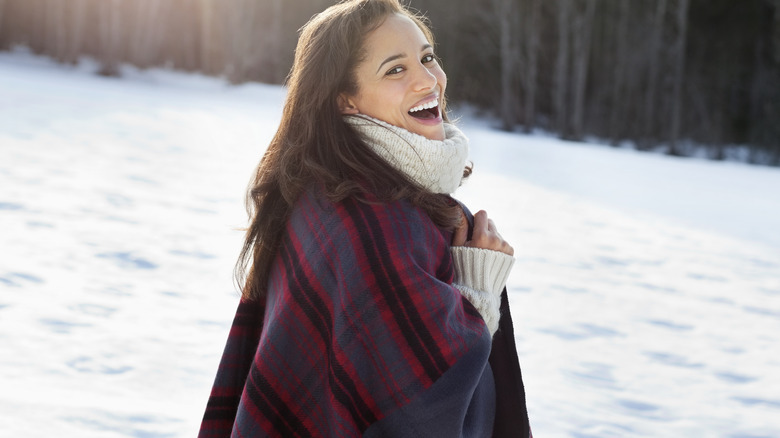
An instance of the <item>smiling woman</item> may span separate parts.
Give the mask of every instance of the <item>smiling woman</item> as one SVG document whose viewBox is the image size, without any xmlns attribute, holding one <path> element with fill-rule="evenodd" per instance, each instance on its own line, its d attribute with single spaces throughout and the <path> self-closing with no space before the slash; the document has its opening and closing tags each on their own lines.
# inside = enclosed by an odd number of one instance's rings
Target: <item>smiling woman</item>
<svg viewBox="0 0 780 438">
<path fill-rule="evenodd" d="M 384 121 L 430 139 L 445 140 L 442 112 L 446 81 L 446 76 L 433 53 L 433 48 L 419 26 L 407 16 L 396 13 L 386 18 L 382 24 L 368 35 L 364 44 L 365 59 L 358 65 L 355 74 L 358 90 L 356 95 L 340 95 L 340 106 L 344 114 L 364 114 Z"/>
<path fill-rule="evenodd" d="M 471 171 L 466 165 L 469 140 L 447 120 L 445 99 L 446 77 L 435 56 L 433 36 L 422 20 L 393 0 L 347 0 L 323 11 L 302 28 L 279 129 L 259 164 L 246 199 L 250 222 L 236 271 L 243 293 L 201 426 L 200 437 L 267 436 L 529 437 L 530 433 L 505 284 L 514 262 L 512 249 L 483 210 L 473 216 L 450 196 Z"/>
</svg>

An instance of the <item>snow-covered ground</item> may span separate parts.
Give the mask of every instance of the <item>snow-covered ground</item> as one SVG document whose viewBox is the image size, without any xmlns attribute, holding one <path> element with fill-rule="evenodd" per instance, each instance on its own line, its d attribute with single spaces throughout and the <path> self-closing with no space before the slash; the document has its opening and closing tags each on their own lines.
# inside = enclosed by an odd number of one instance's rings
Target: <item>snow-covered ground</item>
<svg viewBox="0 0 780 438">
<path fill-rule="evenodd" d="M 216 79 L 161 71 L 141 72 L 126 68 L 124 79 L 99 78 L 89 63 L 70 69 L 23 53 L 1 53 L 0 62 L 0 437 L 186 437 L 195 435 L 238 298 L 230 274 L 242 239 L 244 186 L 278 122 L 283 89 L 264 85 L 232 87 Z M 460 124 L 471 140 L 475 173 L 458 194 L 473 210 L 486 209 L 516 250 L 517 264 L 508 284 L 532 424 L 537 437 L 780 437 L 780 175 L 779 169 L 666 157 L 591 145 L 575 145 L 540 136 L 531 137 L 489 130 L 489 122 L 466 116 Z"/>
</svg>

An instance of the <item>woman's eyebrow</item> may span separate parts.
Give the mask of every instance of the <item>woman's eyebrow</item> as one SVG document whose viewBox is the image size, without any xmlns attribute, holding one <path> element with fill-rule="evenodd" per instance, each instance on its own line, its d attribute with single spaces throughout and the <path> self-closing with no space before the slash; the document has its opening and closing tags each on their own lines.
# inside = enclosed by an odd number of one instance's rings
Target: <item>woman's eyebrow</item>
<svg viewBox="0 0 780 438">
<path fill-rule="evenodd" d="M 403 53 L 399 54 L 393 55 L 389 57 L 382 62 L 377 70 L 377 73 L 381 70 L 384 65 L 395 60 L 399 59 L 404 58 L 407 56 L 405 53 Z"/>
<path fill-rule="evenodd" d="M 393 55 L 385 59 L 380 65 L 376 72 L 377 74 L 381 70 L 384 65 L 395 60 L 405 58 L 407 55 L 404 53 L 399 54 Z M 424 51 L 430 48 L 432 48 L 432 44 L 424 44 L 421 49 L 420 51 Z"/>
</svg>

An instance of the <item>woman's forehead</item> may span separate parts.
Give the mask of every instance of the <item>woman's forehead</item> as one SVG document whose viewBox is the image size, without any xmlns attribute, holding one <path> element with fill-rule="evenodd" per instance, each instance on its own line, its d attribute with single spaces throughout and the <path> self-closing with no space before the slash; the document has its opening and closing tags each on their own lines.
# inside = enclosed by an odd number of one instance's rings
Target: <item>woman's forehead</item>
<svg viewBox="0 0 780 438">
<path fill-rule="evenodd" d="M 425 35 L 415 22 L 405 15 L 399 14 L 393 14 L 385 19 L 382 24 L 367 35 L 366 44 L 365 48 L 367 52 L 368 58 L 380 57 L 389 54 L 388 52 L 414 50 L 415 52 L 422 50 L 424 46 L 430 44 Z"/>
</svg>

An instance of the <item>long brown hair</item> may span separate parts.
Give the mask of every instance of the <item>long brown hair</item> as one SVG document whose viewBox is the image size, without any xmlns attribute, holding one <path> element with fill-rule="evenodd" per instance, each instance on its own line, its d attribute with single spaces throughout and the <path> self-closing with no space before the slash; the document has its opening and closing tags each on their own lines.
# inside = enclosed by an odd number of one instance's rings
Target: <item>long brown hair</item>
<svg viewBox="0 0 780 438">
<path fill-rule="evenodd" d="M 352 195 L 362 200 L 361 194 L 369 193 L 385 202 L 405 198 L 425 211 L 439 227 L 451 229 L 460 222 L 461 214 L 446 195 L 434 194 L 411 181 L 364 145 L 355 132 L 344 121 L 337 102 L 340 93 L 354 94 L 358 91 L 354 72 L 364 56 L 363 42 L 367 34 L 381 25 L 385 18 L 393 14 L 402 14 L 412 19 L 420 28 L 430 43 L 434 44 L 432 33 L 421 17 L 407 10 L 396 0 L 346 0 L 313 17 L 302 29 L 295 54 L 294 63 L 287 81 L 287 94 L 279 128 L 259 164 L 248 191 L 246 201 L 250 222 L 235 270 L 236 281 L 242 287 L 244 299 L 258 299 L 264 296 L 270 269 L 293 205 L 305 188 L 313 183 L 320 184 L 331 201 L 338 202 Z M 446 121 L 445 104 L 441 112 Z M 464 176 L 471 172 L 467 167 Z"/>
</svg>

